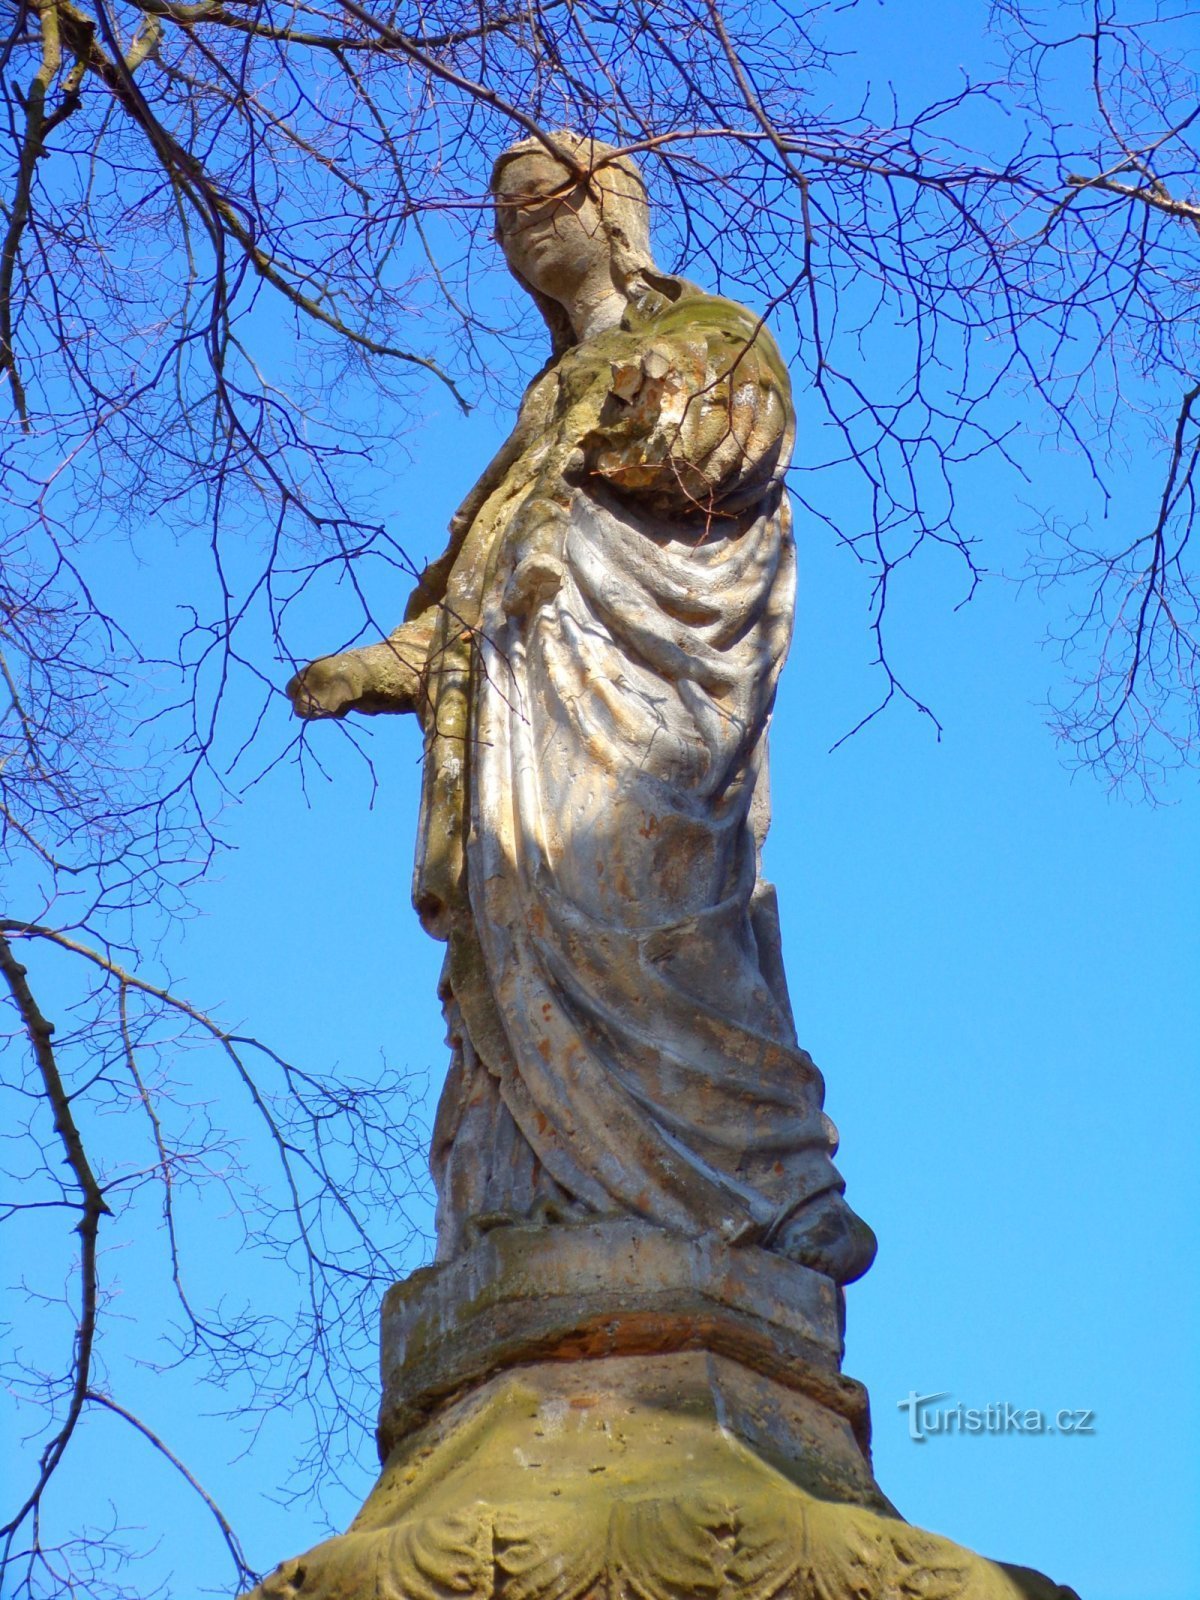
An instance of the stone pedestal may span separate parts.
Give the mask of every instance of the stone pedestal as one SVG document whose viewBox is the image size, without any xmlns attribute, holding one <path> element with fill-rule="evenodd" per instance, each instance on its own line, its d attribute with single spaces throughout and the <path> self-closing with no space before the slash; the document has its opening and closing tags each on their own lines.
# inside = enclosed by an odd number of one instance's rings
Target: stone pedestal
<svg viewBox="0 0 1200 1600">
<path fill-rule="evenodd" d="M 841 1294 L 830 1279 L 763 1251 L 686 1240 L 638 1222 L 496 1229 L 445 1266 L 424 1269 L 388 1293 L 383 1314 L 380 1481 L 348 1532 L 283 1565 L 255 1591 L 255 1600 L 593 1600 L 1022 1600 L 1071 1600 L 1071 1592 L 1030 1571 L 998 1565 L 904 1523 L 873 1480 L 865 1390 L 841 1374 Z"/>
</svg>

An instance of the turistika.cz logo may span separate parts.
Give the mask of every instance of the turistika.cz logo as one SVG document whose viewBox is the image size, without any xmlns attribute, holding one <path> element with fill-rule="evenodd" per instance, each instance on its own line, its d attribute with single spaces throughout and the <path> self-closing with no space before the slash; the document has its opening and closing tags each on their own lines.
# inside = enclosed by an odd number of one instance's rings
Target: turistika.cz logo
<svg viewBox="0 0 1200 1600">
<path fill-rule="evenodd" d="M 1074 1436 L 1094 1434 L 1094 1411 L 1082 1408 L 1065 1408 L 1048 1413 L 1038 1409 L 1015 1406 L 1007 1402 L 998 1402 L 979 1408 L 967 1407 L 960 1403 L 940 1407 L 940 1402 L 950 1399 L 949 1392 L 925 1394 L 910 1391 L 906 1398 L 898 1402 L 898 1409 L 908 1412 L 908 1433 L 913 1442 L 924 1442 L 932 1436 L 1016 1434 L 1038 1435 L 1061 1434 Z"/>
</svg>

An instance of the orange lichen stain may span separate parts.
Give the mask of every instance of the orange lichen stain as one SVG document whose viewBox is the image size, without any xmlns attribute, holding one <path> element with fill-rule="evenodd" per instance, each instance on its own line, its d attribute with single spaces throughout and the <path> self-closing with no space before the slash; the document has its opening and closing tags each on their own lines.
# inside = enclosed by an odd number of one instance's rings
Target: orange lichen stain
<svg viewBox="0 0 1200 1600">
<path fill-rule="evenodd" d="M 650 838 L 657 832 L 659 825 L 659 820 L 655 815 L 648 816 L 643 812 L 644 823 L 638 828 L 639 834 L 644 838 Z"/>
<path fill-rule="evenodd" d="M 578 1395 L 571 1397 L 569 1404 L 571 1408 L 583 1410 L 593 1407 L 599 1403 L 600 1396 L 596 1395 Z"/>
<path fill-rule="evenodd" d="M 537 1046 L 539 1053 L 545 1061 L 549 1062 L 551 1051 L 551 1046 L 548 1038 L 543 1038 L 538 1041 Z"/>
<path fill-rule="evenodd" d="M 542 1006 L 542 1011 L 544 1019 L 549 1020 L 552 1013 L 552 1007 L 550 1001 L 545 1001 Z"/>
</svg>

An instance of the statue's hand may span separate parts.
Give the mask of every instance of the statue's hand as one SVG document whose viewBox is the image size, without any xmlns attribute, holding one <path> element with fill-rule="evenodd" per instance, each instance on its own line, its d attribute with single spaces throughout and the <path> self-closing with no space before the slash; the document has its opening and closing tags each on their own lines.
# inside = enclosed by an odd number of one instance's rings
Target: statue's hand
<svg viewBox="0 0 1200 1600">
<path fill-rule="evenodd" d="M 517 513 L 510 528 L 505 563 L 508 573 L 504 586 L 502 603 L 506 616 L 518 620 L 526 618 L 555 597 L 565 578 L 562 551 L 568 502 L 559 489 L 558 495 L 544 493 L 537 489 L 527 496 Z M 558 465 L 560 472 L 577 457 L 582 458 L 582 451 L 575 450 Z"/>
<path fill-rule="evenodd" d="M 654 407 L 660 402 L 674 366 L 678 365 L 678 360 L 667 341 L 653 340 L 633 358 L 610 363 L 611 378 L 610 391 L 620 400 L 628 404 L 636 403 L 646 407 Z"/>
<path fill-rule="evenodd" d="M 786 371 L 770 337 L 744 312 L 726 302 L 684 302 L 664 319 L 673 325 L 610 366 L 609 397 L 588 440 L 587 475 L 597 477 L 668 516 L 707 517 L 717 508 L 751 504 L 780 473 L 794 422 Z"/>
<path fill-rule="evenodd" d="M 376 644 L 317 659 L 294 676 L 285 689 L 296 715 L 306 719 L 339 718 L 352 711 L 367 715 L 418 711 L 424 696 L 423 673 L 427 664 L 430 629 L 423 621 L 403 625 L 388 638 Z"/>
<path fill-rule="evenodd" d="M 366 675 L 361 663 L 356 660 L 357 651 L 320 658 L 293 676 L 285 689 L 296 715 L 306 719 L 344 716 L 349 710 L 354 709 L 364 690 Z"/>
<path fill-rule="evenodd" d="M 543 604 L 552 599 L 562 585 L 565 575 L 563 564 L 556 556 L 544 551 L 535 551 L 521 560 L 509 579 L 504 592 L 503 603 L 506 614 L 511 617 L 520 618 L 531 614 Z"/>
</svg>

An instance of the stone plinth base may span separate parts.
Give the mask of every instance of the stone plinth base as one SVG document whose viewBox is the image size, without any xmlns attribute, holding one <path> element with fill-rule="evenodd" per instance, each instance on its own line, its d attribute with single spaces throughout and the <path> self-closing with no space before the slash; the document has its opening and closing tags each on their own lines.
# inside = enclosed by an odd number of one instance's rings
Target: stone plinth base
<svg viewBox="0 0 1200 1600">
<path fill-rule="evenodd" d="M 828 1277 L 758 1248 L 733 1248 L 710 1239 L 691 1240 L 633 1220 L 589 1224 L 495 1228 L 452 1262 L 418 1271 L 386 1294 L 381 1321 L 382 1399 L 379 1432 L 380 1460 L 444 1402 L 507 1367 L 544 1361 L 587 1362 L 610 1355 L 645 1356 L 699 1349 L 727 1357 L 787 1390 L 800 1392 L 848 1426 L 864 1455 L 870 1446 L 867 1395 L 862 1386 L 842 1376 L 842 1294 Z"/>
<path fill-rule="evenodd" d="M 379 1437 L 387 1455 L 380 1481 L 348 1532 L 283 1565 L 254 1592 L 254 1600 L 720 1600 L 1074 1600 L 1071 1592 L 1030 1571 L 999 1566 L 902 1521 L 876 1485 L 868 1462 L 864 1391 L 839 1375 L 840 1299 L 830 1280 L 757 1251 L 679 1240 L 637 1224 L 497 1230 L 449 1266 L 424 1270 L 389 1295 L 384 1314 L 384 1401 Z"/>
</svg>

